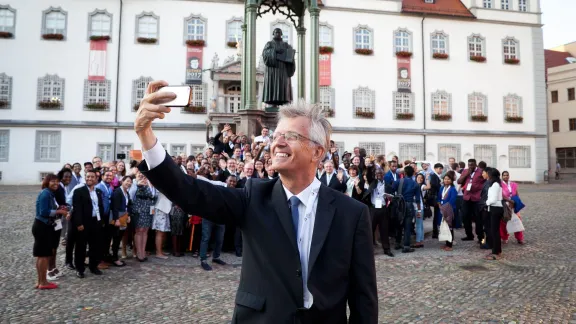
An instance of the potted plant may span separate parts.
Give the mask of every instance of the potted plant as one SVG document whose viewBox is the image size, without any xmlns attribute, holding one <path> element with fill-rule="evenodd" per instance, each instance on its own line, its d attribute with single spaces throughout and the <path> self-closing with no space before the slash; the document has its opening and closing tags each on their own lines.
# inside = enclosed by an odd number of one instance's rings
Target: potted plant
<svg viewBox="0 0 576 324">
<path fill-rule="evenodd" d="M 6 100 L 0 100 L 0 108 L 3 108 L 8 106 L 8 101 Z"/>
<path fill-rule="evenodd" d="M 227 44 L 228 47 L 232 48 L 236 48 L 238 43 L 235 41 L 228 41 Z"/>
<path fill-rule="evenodd" d="M 413 53 L 408 51 L 397 51 L 396 54 L 397 57 L 412 57 Z"/>
<path fill-rule="evenodd" d="M 446 53 L 434 53 L 433 56 L 433 58 L 438 59 L 448 59 L 449 57 L 450 56 Z"/>
<path fill-rule="evenodd" d="M 90 36 L 90 40 L 95 41 L 108 41 L 110 40 L 110 36 L 106 35 L 96 36 L 98 35 L 92 35 L 94 36 Z"/>
<path fill-rule="evenodd" d="M 488 117 L 485 115 L 475 115 L 471 116 L 471 118 L 472 121 L 483 122 L 487 121 Z"/>
<path fill-rule="evenodd" d="M 196 46 L 201 47 L 205 46 L 205 41 L 203 40 L 187 40 L 186 43 L 187 45 L 192 46 Z"/>
<path fill-rule="evenodd" d="M 443 114 L 433 114 L 432 118 L 433 120 L 442 121 L 447 121 L 451 120 L 452 117 L 451 114 L 445 113 L 441 113 Z"/>
<path fill-rule="evenodd" d="M 0 31 L 0 38 L 4 38 L 6 39 L 14 37 L 12 36 L 14 35 L 10 32 L 8 32 Z"/>
<path fill-rule="evenodd" d="M 505 63 L 507 64 L 516 65 L 520 63 L 520 60 L 516 58 L 507 58 L 509 59 L 505 59 Z"/>
<path fill-rule="evenodd" d="M 371 55 L 373 54 L 373 50 L 371 49 L 364 49 L 358 48 L 354 50 L 356 51 L 355 52 L 360 55 Z"/>
<path fill-rule="evenodd" d="M 362 110 L 362 108 L 358 107 L 357 107 L 355 113 L 357 117 L 370 118 L 374 118 L 374 112 L 367 112 Z"/>
<path fill-rule="evenodd" d="M 90 109 L 97 110 L 101 110 L 108 109 L 108 103 L 106 102 L 98 102 L 94 103 L 89 103 L 85 104 L 85 108 Z"/>
<path fill-rule="evenodd" d="M 334 50 L 333 47 L 329 46 L 320 46 L 319 49 L 319 54 L 329 54 L 333 53 Z"/>
<path fill-rule="evenodd" d="M 61 106 L 61 102 L 59 98 L 54 97 L 48 100 L 44 100 L 39 102 L 38 105 L 41 108 L 51 109 L 52 108 L 60 108 Z"/>
<path fill-rule="evenodd" d="M 154 38 L 138 37 L 137 40 L 138 43 L 145 44 L 154 44 L 158 41 L 156 40 L 158 39 Z"/>
<path fill-rule="evenodd" d="M 482 56 L 470 56 L 470 60 L 473 61 L 481 63 L 486 61 L 486 57 Z"/>
<path fill-rule="evenodd" d="M 188 106 L 182 109 L 187 112 L 199 114 L 206 113 L 206 107 L 204 106 Z"/>
<path fill-rule="evenodd" d="M 332 109 L 326 108 L 328 109 L 324 109 L 324 114 L 325 112 L 326 117 L 334 117 L 334 113 L 335 113 L 333 109 Z"/>
<path fill-rule="evenodd" d="M 523 117 L 519 116 L 506 116 L 505 121 L 511 123 L 522 123 L 523 121 Z"/>
<path fill-rule="evenodd" d="M 414 118 L 414 114 L 412 113 L 397 113 L 396 115 L 396 119 L 401 120 L 412 120 Z"/>
<path fill-rule="evenodd" d="M 55 33 L 56 34 L 47 33 L 42 35 L 42 38 L 46 40 L 62 40 L 64 39 L 64 35 L 63 34 L 59 34 Z"/>
</svg>

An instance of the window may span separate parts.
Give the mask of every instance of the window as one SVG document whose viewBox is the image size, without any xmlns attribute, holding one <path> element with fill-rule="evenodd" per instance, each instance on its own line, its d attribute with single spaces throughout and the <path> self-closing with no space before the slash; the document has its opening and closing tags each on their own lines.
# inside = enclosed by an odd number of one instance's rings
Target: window
<svg viewBox="0 0 576 324">
<path fill-rule="evenodd" d="M 575 88 L 571 88 L 567 89 L 568 100 L 571 101 L 575 100 Z"/>
<path fill-rule="evenodd" d="M 145 77 L 141 76 L 141 77 L 132 81 L 132 106 L 134 111 L 136 111 L 137 110 L 141 100 L 144 98 L 146 89 L 148 84 L 154 80 L 150 77 Z"/>
<path fill-rule="evenodd" d="M 451 95 L 444 91 L 438 91 L 432 94 L 432 115 L 451 115 Z"/>
<path fill-rule="evenodd" d="M 64 98 L 65 80 L 62 78 L 60 78 L 56 75 L 46 75 L 46 76 L 39 78 L 38 81 L 37 99 L 39 104 L 43 102 L 58 102 L 61 104 L 57 107 L 52 108 L 63 109 L 64 105 Z"/>
<path fill-rule="evenodd" d="M 497 149 L 496 145 L 487 145 L 481 144 L 483 145 L 474 145 L 474 157 L 478 162 L 482 161 L 486 162 L 487 166 L 495 168 L 497 167 Z"/>
<path fill-rule="evenodd" d="M 61 131 L 59 131 L 36 131 L 35 158 L 35 162 L 60 162 Z"/>
<path fill-rule="evenodd" d="M 553 103 L 557 103 L 558 101 L 558 91 L 556 90 L 552 91 L 551 92 L 551 102 Z"/>
<path fill-rule="evenodd" d="M 507 38 L 503 40 L 503 52 L 504 58 L 505 60 L 512 59 L 517 59 L 519 58 L 518 51 L 519 46 L 518 45 L 518 41 L 513 38 Z"/>
<path fill-rule="evenodd" d="M 227 42 L 237 42 L 242 41 L 243 32 L 242 31 L 242 26 L 243 22 L 241 18 L 232 18 L 231 20 L 227 21 L 227 27 L 226 25 L 227 35 Z"/>
<path fill-rule="evenodd" d="M 412 43 L 411 39 L 412 35 L 408 30 L 404 29 L 399 29 L 395 31 L 394 32 L 394 47 L 395 53 L 402 52 L 412 52 L 412 46 L 411 48 Z"/>
<path fill-rule="evenodd" d="M 206 107 L 206 84 L 203 84 L 199 85 L 192 85 L 192 106 L 199 106 Z"/>
<path fill-rule="evenodd" d="M 460 144 L 439 144 L 438 147 L 438 158 L 439 162 L 448 162 L 450 157 L 455 157 L 456 161 L 460 161 L 461 159 L 460 154 L 461 150 L 460 148 Z"/>
<path fill-rule="evenodd" d="M 366 87 L 359 87 L 353 91 L 353 106 L 355 110 L 355 116 L 360 117 L 367 117 L 374 118 L 375 102 L 375 92 Z"/>
<path fill-rule="evenodd" d="M 521 146 L 509 145 L 509 168 L 531 168 L 531 146 Z"/>
<path fill-rule="evenodd" d="M 171 147 L 170 154 L 172 156 L 179 156 L 183 154 L 186 154 L 186 145 L 184 144 L 171 144 L 170 149 Z"/>
<path fill-rule="evenodd" d="M 236 113 L 239 109 L 240 111 L 241 99 L 241 86 L 239 85 L 231 85 L 226 88 L 226 108 L 227 106 L 226 112 L 229 113 Z"/>
<path fill-rule="evenodd" d="M 501 0 L 501 9 L 505 10 L 509 10 L 510 9 L 510 5 L 509 1 L 511 0 Z"/>
<path fill-rule="evenodd" d="M 282 30 L 282 37 L 283 41 L 289 43 L 287 44 L 291 44 L 292 36 L 292 27 L 289 22 L 277 20 L 271 24 L 271 31 L 270 35 L 276 28 L 278 28 Z"/>
<path fill-rule="evenodd" d="M 117 150 L 117 154 L 125 154 L 126 158 L 121 161 L 125 161 L 123 162 L 128 163 L 130 162 L 130 151 L 133 150 L 133 145 L 131 144 L 120 144 L 119 142 Z M 115 157 L 113 158 L 118 158 L 116 157 Z"/>
<path fill-rule="evenodd" d="M 333 47 L 333 27 L 327 24 L 320 24 L 319 29 L 319 46 L 324 46 Z"/>
<path fill-rule="evenodd" d="M 559 132 L 559 120 L 552 120 L 552 132 Z"/>
<path fill-rule="evenodd" d="M 469 37 L 468 38 L 468 46 L 469 56 L 470 58 L 475 57 L 485 57 L 485 47 L 484 43 L 485 39 L 479 35 L 473 35 Z"/>
<path fill-rule="evenodd" d="M 40 181 L 39 181 L 40 183 L 43 182 L 44 178 L 49 175 L 54 174 L 53 172 L 41 172 L 39 173 Z"/>
<path fill-rule="evenodd" d="M 184 41 L 189 40 L 206 40 L 206 20 L 200 16 L 196 15 L 192 15 L 184 19 L 184 24 L 185 28 L 184 37 Z"/>
<path fill-rule="evenodd" d="M 110 102 L 111 82 L 110 80 L 96 81 L 84 80 L 84 105 L 85 109 L 90 110 L 108 110 Z M 100 105 L 93 105 L 98 104 Z"/>
<path fill-rule="evenodd" d="M 319 98 L 319 105 L 321 106 L 327 117 L 334 117 L 334 102 L 335 92 L 334 88 L 332 88 L 328 86 L 322 86 L 320 87 Z"/>
<path fill-rule="evenodd" d="M 5 162 L 9 161 L 9 141 L 10 135 L 9 130 L 0 130 L 0 162 Z"/>
<path fill-rule="evenodd" d="M 204 154 L 204 145 L 200 144 L 191 144 L 190 147 L 190 154 L 196 156 L 196 155 L 201 153 Z"/>
<path fill-rule="evenodd" d="M 159 31 L 159 17 L 152 13 L 148 13 L 144 12 L 136 17 L 136 38 L 145 38 L 158 39 Z"/>
<path fill-rule="evenodd" d="M 431 34 L 431 44 L 432 54 L 448 54 L 448 35 L 447 35 L 442 32 L 436 32 Z"/>
<path fill-rule="evenodd" d="M 492 8 L 492 0 L 483 0 L 483 7 L 486 8 Z"/>
<path fill-rule="evenodd" d="M 0 5 L 0 32 L 9 33 L 8 38 L 13 38 L 15 33 L 15 28 L 16 10 L 11 8 L 10 6 L 6 6 Z"/>
<path fill-rule="evenodd" d="M 97 10 L 89 14 L 89 36 L 107 36 L 112 37 L 111 31 L 112 25 L 112 15 L 105 10 Z"/>
<path fill-rule="evenodd" d="M 355 49 L 372 49 L 372 30 L 370 29 L 366 26 L 360 26 L 356 28 L 355 29 L 354 33 L 355 37 Z"/>
<path fill-rule="evenodd" d="M 414 98 L 413 100 L 414 95 L 413 93 L 399 92 L 394 92 L 393 95 L 394 102 L 393 103 L 394 111 L 394 115 L 396 119 L 400 113 L 404 115 L 408 114 L 412 114 L 412 118 L 401 118 L 404 119 L 413 119 L 413 108 Z"/>
<path fill-rule="evenodd" d="M 58 34 L 66 36 L 66 31 L 67 13 L 60 8 L 54 8 L 52 7 L 47 10 L 43 12 L 43 26 L 42 35 L 51 34 Z"/>
<path fill-rule="evenodd" d="M 12 89 L 12 77 L 10 77 L 3 73 L 0 73 L 0 109 L 11 109 Z"/>
<path fill-rule="evenodd" d="M 97 144 L 97 149 L 96 156 L 100 157 L 104 162 L 114 160 L 113 155 L 113 144 L 105 143 L 107 144 L 99 144 L 101 143 Z"/>
<path fill-rule="evenodd" d="M 480 93 L 473 93 L 468 96 L 468 103 L 469 115 L 472 120 L 474 116 L 487 116 L 486 107 L 487 109 L 487 100 L 486 96 Z"/>
<path fill-rule="evenodd" d="M 360 142 L 359 145 L 360 148 L 364 148 L 366 151 L 367 156 L 374 155 L 374 156 L 378 155 L 385 154 L 385 143 L 383 142 Z"/>
<path fill-rule="evenodd" d="M 570 118 L 569 121 L 569 130 L 572 131 L 576 131 L 576 118 Z"/>
<path fill-rule="evenodd" d="M 557 148 L 556 150 L 556 154 L 558 162 L 561 166 L 563 168 L 575 168 L 576 166 L 576 147 L 572 147 L 568 148 Z"/>
<path fill-rule="evenodd" d="M 505 117 L 523 117 L 522 114 L 522 102 L 520 97 L 516 95 L 510 95 L 504 97 Z"/>
<path fill-rule="evenodd" d="M 522 12 L 527 12 L 527 0 L 519 0 L 519 5 L 518 10 Z"/>
<path fill-rule="evenodd" d="M 422 143 L 400 143 L 399 146 L 400 151 L 399 152 L 399 160 L 402 161 L 411 160 L 414 158 L 418 161 L 424 160 L 424 147 Z"/>
</svg>

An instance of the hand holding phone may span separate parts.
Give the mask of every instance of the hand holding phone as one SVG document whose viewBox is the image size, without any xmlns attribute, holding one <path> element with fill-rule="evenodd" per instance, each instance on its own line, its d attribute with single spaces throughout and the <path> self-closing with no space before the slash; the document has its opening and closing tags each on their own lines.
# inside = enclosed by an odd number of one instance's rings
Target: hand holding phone
<svg viewBox="0 0 576 324">
<path fill-rule="evenodd" d="M 184 86 L 167 86 L 163 87 L 158 90 L 159 93 L 164 92 L 171 92 L 176 94 L 176 98 L 173 100 L 163 104 L 164 106 L 168 107 L 172 107 L 181 108 L 189 106 L 192 98 L 191 97 L 192 93 L 191 86 L 186 85 Z"/>
</svg>

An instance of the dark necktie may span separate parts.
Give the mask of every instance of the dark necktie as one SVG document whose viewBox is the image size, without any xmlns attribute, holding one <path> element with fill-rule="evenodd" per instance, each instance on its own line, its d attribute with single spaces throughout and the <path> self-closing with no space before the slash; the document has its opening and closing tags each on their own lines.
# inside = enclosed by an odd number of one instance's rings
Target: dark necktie
<svg viewBox="0 0 576 324">
<path fill-rule="evenodd" d="M 298 236 L 298 234 L 299 214 L 298 209 L 300 202 L 299 198 L 296 196 L 292 196 L 289 200 L 293 225 L 294 225 L 296 240 Z"/>
</svg>

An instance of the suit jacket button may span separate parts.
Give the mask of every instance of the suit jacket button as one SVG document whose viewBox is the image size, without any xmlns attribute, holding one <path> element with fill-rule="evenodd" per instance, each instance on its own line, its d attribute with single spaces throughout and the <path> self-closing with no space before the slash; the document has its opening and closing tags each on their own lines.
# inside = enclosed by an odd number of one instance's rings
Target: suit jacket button
<svg viewBox="0 0 576 324">
<path fill-rule="evenodd" d="M 302 275 L 302 271 L 299 269 L 296 271 L 297 277 L 301 277 Z"/>
</svg>

